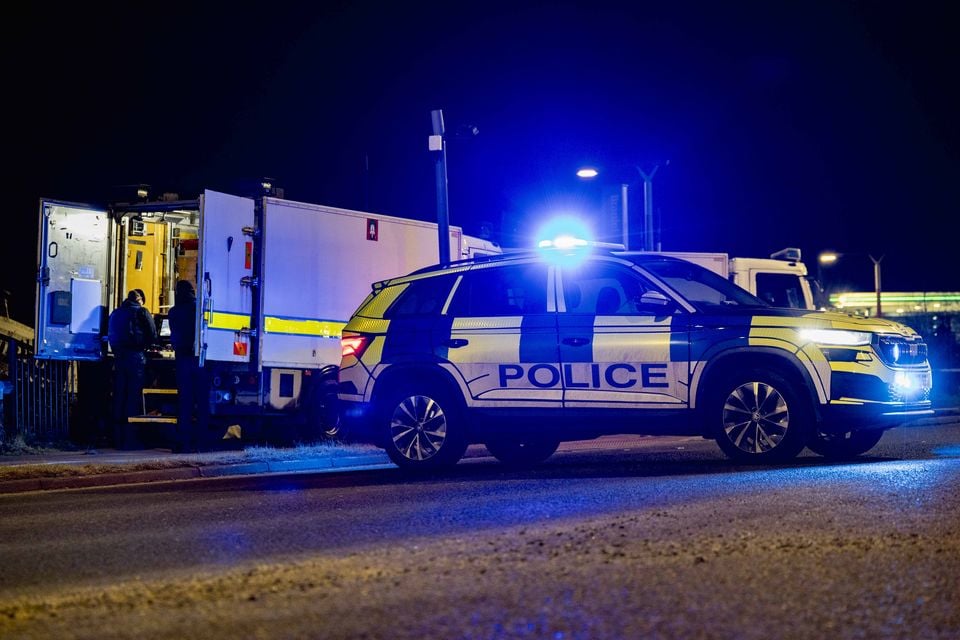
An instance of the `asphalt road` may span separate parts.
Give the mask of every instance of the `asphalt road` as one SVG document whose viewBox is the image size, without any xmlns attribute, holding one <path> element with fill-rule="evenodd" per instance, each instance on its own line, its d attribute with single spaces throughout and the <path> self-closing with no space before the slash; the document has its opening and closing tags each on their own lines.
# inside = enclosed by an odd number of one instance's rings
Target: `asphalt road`
<svg viewBox="0 0 960 640">
<path fill-rule="evenodd" d="M 489 458 L 467 460 L 445 476 L 410 479 L 394 469 L 345 474 L 252 477 L 0 496 L 0 638 L 246 637 L 375 638 L 953 638 L 960 637 L 960 421 L 930 427 L 893 430 L 869 455 L 838 465 L 808 454 L 782 468 L 731 465 L 708 440 L 639 438 L 615 449 L 559 453 L 534 471 L 507 471 Z"/>
</svg>

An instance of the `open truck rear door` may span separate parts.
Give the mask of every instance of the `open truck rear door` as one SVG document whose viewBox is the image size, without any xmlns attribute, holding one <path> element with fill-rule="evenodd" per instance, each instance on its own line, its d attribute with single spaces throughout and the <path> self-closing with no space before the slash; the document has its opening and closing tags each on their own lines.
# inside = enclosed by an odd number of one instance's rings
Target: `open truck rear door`
<svg viewBox="0 0 960 640">
<path fill-rule="evenodd" d="M 251 335 L 253 254 L 254 200 L 206 190 L 201 198 L 199 274 L 200 328 L 197 348 L 201 363 L 207 360 L 225 362 L 250 362 L 252 333 Z"/>
<path fill-rule="evenodd" d="M 35 329 L 35 358 L 56 360 L 101 360 L 105 353 L 103 342 L 109 288 L 113 224 L 107 211 L 93 206 L 42 199 L 40 206 L 39 240 Z"/>
</svg>

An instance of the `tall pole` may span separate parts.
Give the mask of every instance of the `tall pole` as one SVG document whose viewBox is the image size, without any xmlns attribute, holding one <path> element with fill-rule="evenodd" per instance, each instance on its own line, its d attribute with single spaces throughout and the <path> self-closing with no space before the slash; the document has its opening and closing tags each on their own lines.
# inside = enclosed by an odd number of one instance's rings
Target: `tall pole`
<svg viewBox="0 0 960 640">
<path fill-rule="evenodd" d="M 882 255 L 878 258 L 874 258 L 873 255 L 869 255 L 870 258 L 874 265 L 874 277 L 876 297 L 876 313 L 877 317 L 882 317 L 881 300 L 881 269 L 880 264 L 884 256 Z"/>
<path fill-rule="evenodd" d="M 644 238 L 643 247 L 645 251 L 654 251 L 653 214 L 653 202 L 652 185 L 653 179 L 660 165 L 655 165 L 653 169 L 649 174 L 644 172 L 640 167 L 636 168 L 643 181 L 644 211 Z"/>
<path fill-rule="evenodd" d="M 625 250 L 629 250 L 629 233 L 628 214 L 629 210 L 628 203 L 628 195 L 629 185 L 624 182 L 621 186 L 621 212 L 622 236 L 624 248 Z"/>
<path fill-rule="evenodd" d="M 432 126 L 432 134 L 428 139 L 428 149 L 436 154 L 435 171 L 437 199 L 438 237 L 439 264 L 445 265 L 450 263 L 450 244 L 447 171 L 446 164 L 446 148 L 445 131 L 442 110 L 432 110 L 431 114 Z"/>
</svg>

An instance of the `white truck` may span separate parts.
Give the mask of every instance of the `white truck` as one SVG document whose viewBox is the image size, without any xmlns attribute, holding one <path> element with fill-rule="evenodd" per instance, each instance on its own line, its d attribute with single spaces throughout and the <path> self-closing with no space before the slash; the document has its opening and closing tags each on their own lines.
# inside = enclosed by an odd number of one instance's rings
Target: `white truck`
<svg viewBox="0 0 960 640">
<path fill-rule="evenodd" d="M 788 248 L 772 254 L 770 258 L 756 258 L 730 257 L 727 253 L 705 252 L 682 252 L 662 251 L 658 253 L 688 260 L 711 270 L 728 279 L 774 306 L 804 309 L 815 309 L 816 307 L 805 264 L 801 260 L 801 251 L 797 248 Z"/>
<path fill-rule="evenodd" d="M 195 351 L 210 386 L 209 407 L 211 416 L 224 416 L 235 422 L 241 416 L 297 418 L 293 421 L 315 426 L 326 417 L 332 423 L 329 401 L 336 396 L 336 370 L 341 358 L 340 331 L 370 290 L 370 284 L 438 262 L 437 224 L 282 199 L 268 190 L 248 198 L 207 190 L 195 200 L 166 200 L 99 207 L 52 200 L 40 202 L 35 357 L 42 359 L 102 362 L 109 358 L 105 337 L 107 316 L 134 287 L 145 291 L 146 307 L 154 314 L 162 341 L 170 333 L 166 321 L 177 280 L 190 280 L 197 292 Z M 133 418 L 135 422 L 176 422 L 172 353 L 168 346 L 149 354 L 143 416 Z M 455 260 L 500 250 L 493 243 L 465 236 L 460 228 L 450 226 L 450 259 Z M 167 409 L 150 411 L 151 399 Z"/>
</svg>

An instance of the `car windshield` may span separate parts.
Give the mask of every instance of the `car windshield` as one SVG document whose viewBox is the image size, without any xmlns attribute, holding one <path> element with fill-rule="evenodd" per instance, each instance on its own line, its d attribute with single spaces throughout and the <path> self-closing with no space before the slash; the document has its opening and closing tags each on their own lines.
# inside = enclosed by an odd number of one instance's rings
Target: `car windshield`
<svg viewBox="0 0 960 640">
<path fill-rule="evenodd" d="M 701 309 L 723 307 L 770 307 L 767 303 L 717 274 L 705 268 L 690 262 L 672 257 L 660 256 L 654 258 L 644 257 L 640 259 L 630 258 L 639 266 L 648 271 L 671 287 L 690 303 Z"/>
</svg>

